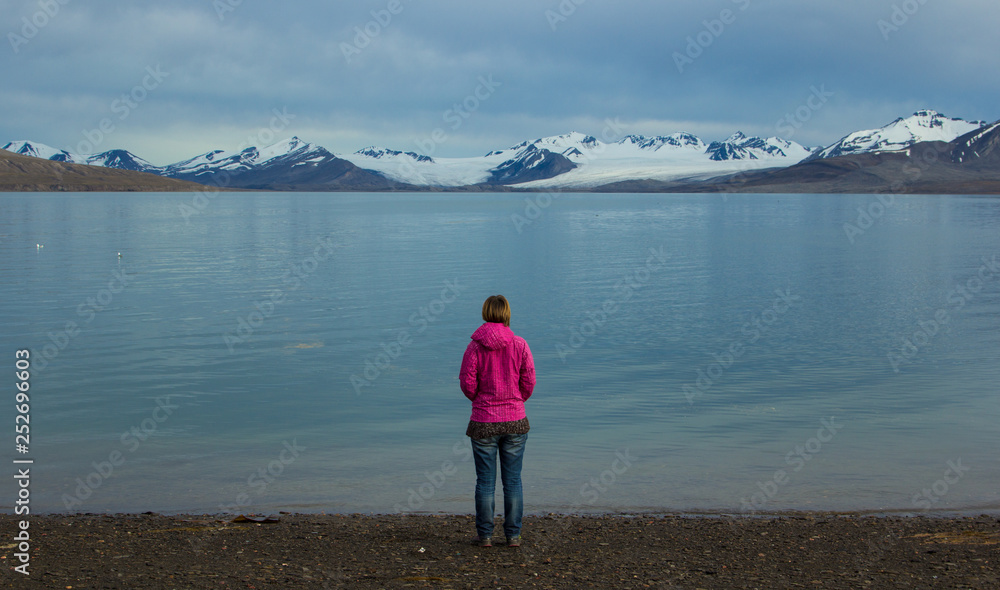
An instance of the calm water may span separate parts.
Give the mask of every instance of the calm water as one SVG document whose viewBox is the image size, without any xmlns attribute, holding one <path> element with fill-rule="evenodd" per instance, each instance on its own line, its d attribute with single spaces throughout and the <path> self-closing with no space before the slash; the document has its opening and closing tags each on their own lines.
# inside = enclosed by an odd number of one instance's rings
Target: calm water
<svg viewBox="0 0 1000 590">
<path fill-rule="evenodd" d="M 464 431 L 470 407 L 457 386 L 457 368 L 486 296 L 502 292 L 513 302 L 513 330 L 527 339 L 535 355 L 539 383 L 527 407 L 532 426 L 523 473 L 529 511 L 675 510 L 740 512 L 792 509 L 871 510 L 1000 510 L 1000 362 L 1000 275 L 985 265 L 1000 261 L 1000 198 L 943 196 L 898 197 L 886 207 L 873 196 L 697 195 L 605 195 L 377 194 L 225 194 L 193 208 L 191 194 L 0 195 L 0 343 L 8 372 L 2 421 L 11 430 L 15 350 L 30 348 L 34 361 L 31 391 L 32 510 L 37 512 L 172 511 L 472 512 L 474 471 Z M 7 477 L 0 506 L 11 511 L 17 490 Z M 19 459 L 9 429 L 7 457 Z"/>
</svg>

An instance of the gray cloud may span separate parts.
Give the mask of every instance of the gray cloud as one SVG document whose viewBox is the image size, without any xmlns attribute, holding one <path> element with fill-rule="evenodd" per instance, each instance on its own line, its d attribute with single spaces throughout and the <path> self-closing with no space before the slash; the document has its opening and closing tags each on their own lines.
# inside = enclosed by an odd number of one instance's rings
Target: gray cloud
<svg viewBox="0 0 1000 590">
<path fill-rule="evenodd" d="M 272 3 L 231 0 L 182 0 L 148 5 L 92 0 L 47 0 L 31 2 L 0 1 L 0 32 L 8 33 L 0 57 L 6 81 L 0 92 L 0 140 L 32 139 L 65 149 L 80 145 L 107 118 L 115 124 L 98 149 L 122 147 L 162 164 L 214 148 L 233 149 L 268 123 L 272 108 L 284 108 L 297 116 L 286 131 L 343 153 L 373 144 L 409 150 L 439 126 L 449 132 L 437 155 L 473 155 L 530 138 L 576 130 L 598 134 L 605 118 L 620 118 L 630 133 L 694 132 L 711 141 L 737 131 L 780 136 L 778 121 L 805 103 L 814 88 L 822 86 L 835 95 L 796 130 L 792 139 L 808 145 L 829 144 L 854 129 L 875 127 L 925 106 L 968 119 L 994 119 L 1000 39 L 991 30 L 1000 10 L 995 2 L 926 0 L 860 1 L 727 0 L 654 2 L 646 0 L 510 0 L 504 3 L 404 0 Z M 501 84 L 456 130 L 446 120 L 446 112 L 474 92 L 482 75 Z M 159 68 L 168 75 L 121 119 L 121 96 L 142 85 L 148 68 Z M 687 55 L 693 39 L 697 55 L 679 71 L 675 54 Z M 27 39 L 23 20 L 48 21 Z M 44 5 L 59 5 L 58 13 L 38 16 Z"/>
</svg>

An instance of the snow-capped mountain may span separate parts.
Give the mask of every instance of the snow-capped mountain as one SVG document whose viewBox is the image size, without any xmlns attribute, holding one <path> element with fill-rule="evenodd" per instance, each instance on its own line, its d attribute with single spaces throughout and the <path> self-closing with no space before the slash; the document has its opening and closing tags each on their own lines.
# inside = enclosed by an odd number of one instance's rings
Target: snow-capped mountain
<svg viewBox="0 0 1000 590">
<path fill-rule="evenodd" d="M 324 148 L 304 142 L 297 137 L 293 137 L 263 148 L 252 146 L 237 152 L 227 152 L 220 150 L 214 150 L 187 160 L 165 167 L 162 175 L 201 182 L 208 176 L 224 172 L 234 175 L 261 168 L 286 165 L 293 166 L 319 162 L 334 156 Z"/>
<path fill-rule="evenodd" d="M 62 162 L 137 171 L 224 188 L 236 188 L 336 190 L 354 188 L 361 190 L 390 190 L 400 188 L 397 184 L 376 173 L 360 169 L 323 148 L 293 137 L 265 147 L 252 146 L 236 152 L 214 150 L 168 166 L 156 166 L 124 150 L 112 150 L 100 154 L 85 156 L 74 154 L 35 142 L 21 141 L 8 143 L 3 149 L 17 153 Z"/>
<path fill-rule="evenodd" d="M 36 142 L 24 141 L 15 141 L 7 144 L 2 149 L 23 155 L 41 158 L 49 160 L 77 164 L 81 164 L 153 173 L 162 175 L 162 168 L 155 166 L 149 162 L 125 150 L 116 149 L 94 155 L 83 155 L 75 154 Z"/>
<path fill-rule="evenodd" d="M 337 156 L 320 146 L 304 142 L 296 136 L 262 148 L 253 146 L 234 152 L 217 150 L 165 167 L 163 175 L 175 178 L 223 187 L 292 190 L 301 189 L 325 190 L 349 188 L 378 190 L 400 188 L 382 176 L 357 167 L 350 162 Z"/>
<path fill-rule="evenodd" d="M 590 135 L 572 131 L 566 134 L 540 138 L 471 158 L 439 158 L 373 146 L 339 157 L 325 149 L 295 137 L 261 148 L 255 146 L 232 152 L 213 150 L 174 164 L 158 167 L 124 150 L 115 150 L 92 156 L 81 156 L 32 142 L 11 142 L 5 149 L 32 156 L 69 162 L 148 172 L 189 181 L 234 187 L 283 184 L 308 176 L 310 182 L 322 182 L 316 169 L 339 176 L 345 172 L 345 161 L 386 181 L 416 186 L 456 187 L 482 184 L 532 186 L 563 186 L 586 187 L 617 180 L 642 178 L 665 179 L 716 175 L 741 170 L 792 165 L 809 154 L 808 150 L 797 144 L 774 138 L 762 139 L 737 133 L 725 141 L 706 145 L 700 138 L 688 133 L 657 136 L 628 135 L 615 142 L 605 143 Z M 378 185 L 379 181 L 367 178 L 366 184 Z"/>
<path fill-rule="evenodd" d="M 708 146 L 707 151 L 711 155 L 710 159 L 717 161 L 738 160 L 758 160 L 766 158 L 796 158 L 803 159 L 811 153 L 808 149 L 796 143 L 774 137 L 768 138 L 748 137 L 741 132 L 738 132 L 722 142 L 714 142 Z"/>
<path fill-rule="evenodd" d="M 162 175 L 162 168 L 158 167 L 126 150 L 115 149 L 93 156 L 87 158 L 86 164 L 111 168 L 154 173 Z"/>
<path fill-rule="evenodd" d="M 416 161 L 425 162 L 433 162 L 433 158 L 429 156 L 421 155 L 411 151 L 404 152 L 371 146 L 357 151 L 355 154 L 376 159 L 386 159 L 401 156 L 409 157 Z"/>
<path fill-rule="evenodd" d="M 951 118 L 932 110 L 921 110 L 906 118 L 900 118 L 878 129 L 872 130 L 857 131 L 846 136 L 832 145 L 814 154 L 813 158 L 824 158 L 863 153 L 873 153 L 903 150 L 918 142 L 933 141 L 949 142 L 986 124 L 981 121 L 967 121 L 955 118 Z"/>
<path fill-rule="evenodd" d="M 793 166 L 712 179 L 710 183 L 626 183 L 624 187 L 652 192 L 663 190 L 670 192 L 728 191 L 782 193 L 801 193 L 984 194 L 1000 194 L 1000 121 L 976 129 L 947 143 L 939 141 L 920 141 L 900 150 L 849 154 L 827 159 L 809 159 Z M 622 189 L 619 185 L 605 188 L 609 190 Z"/>
<path fill-rule="evenodd" d="M 492 151 L 481 157 L 461 158 L 432 158 L 411 152 L 405 152 L 377 147 L 370 147 L 342 157 L 362 168 L 375 171 L 394 181 L 423 186 L 455 187 L 482 184 L 511 184 L 556 176 L 574 167 L 573 163 L 600 143 L 593 137 L 576 132 L 528 141 L 505 149 Z"/>
<path fill-rule="evenodd" d="M 709 146 L 696 136 L 686 133 L 657 136 L 628 135 L 615 142 L 605 143 L 593 136 L 578 132 L 535 139 L 500 150 L 491 151 L 481 158 L 417 158 L 417 154 L 372 147 L 344 157 L 360 167 L 376 171 L 393 180 L 417 185 L 462 186 L 477 184 L 499 184 L 523 187 L 587 187 L 618 180 L 654 178 L 660 180 L 694 176 L 711 176 L 749 169 L 791 165 L 809 156 L 810 150 L 798 144 L 777 138 L 748 137 L 739 132 L 723 142 L 715 142 Z"/>
<path fill-rule="evenodd" d="M 688 133 L 677 133 L 667 136 L 659 136 L 648 138 L 641 135 L 627 135 L 616 143 L 624 145 L 633 145 L 643 150 L 657 151 L 664 147 L 671 148 L 688 148 L 705 151 L 706 147 L 700 138 Z"/>
<path fill-rule="evenodd" d="M 513 158 L 502 163 L 491 171 L 491 175 L 487 183 L 501 185 L 512 184 L 549 179 L 560 175 L 577 167 L 567 156 L 553 152 L 548 149 L 540 148 L 533 144 L 526 147 Z"/>
<path fill-rule="evenodd" d="M 6 144 L 2 149 L 22 155 L 57 161 L 72 163 L 87 163 L 83 160 L 77 160 L 79 157 L 62 150 L 58 150 L 44 144 L 28 141 L 13 141 Z"/>
<path fill-rule="evenodd" d="M 339 156 L 322 147 L 294 137 L 264 147 L 252 146 L 233 151 L 215 150 L 166 166 L 156 166 L 124 150 L 111 150 L 97 155 L 79 155 L 30 141 L 13 141 L 2 148 L 24 155 L 58 161 L 154 173 L 163 176 L 224 187 L 329 190 L 347 189 L 374 190 L 412 189 L 416 187 L 513 186 L 526 189 L 573 188 L 585 189 L 628 180 L 669 181 L 696 181 L 737 173 L 774 168 L 787 168 L 803 161 L 847 155 L 900 151 L 918 143 L 930 141 L 951 142 L 960 136 L 969 140 L 954 153 L 956 163 L 983 156 L 984 151 L 992 154 L 998 137 L 981 122 L 949 118 L 926 109 L 877 129 L 854 132 L 827 148 L 813 152 L 800 144 L 775 137 L 750 137 L 739 131 L 726 139 L 707 144 L 691 133 L 652 136 L 628 135 L 614 141 L 602 141 L 594 136 L 577 132 L 534 139 L 477 157 L 447 158 L 373 146 Z"/>
<path fill-rule="evenodd" d="M 215 170 L 226 170 L 239 167 L 239 158 L 231 153 L 220 150 L 215 150 L 200 155 L 165 167 L 165 173 L 169 175 L 191 175 L 195 176 L 199 174 Z"/>
<path fill-rule="evenodd" d="M 526 141 L 520 144 L 501 151 L 492 152 L 487 155 L 506 154 L 520 151 L 532 146 L 539 150 L 546 149 L 554 153 L 558 153 L 569 156 L 576 156 L 587 153 L 600 146 L 600 142 L 592 136 L 577 132 L 572 132 L 567 134 L 541 138 L 531 141 Z"/>
<path fill-rule="evenodd" d="M 688 133 L 676 133 L 671 135 L 650 137 L 630 135 L 612 143 L 606 143 L 595 140 L 585 142 L 585 148 L 566 155 L 578 167 L 554 178 L 517 184 L 522 188 L 589 188 L 624 180 L 669 180 L 706 178 L 736 172 L 773 167 L 786 167 L 799 162 L 810 154 L 810 150 L 796 143 L 777 138 L 750 137 L 738 132 L 726 140 L 707 145 L 698 137 Z"/>
</svg>

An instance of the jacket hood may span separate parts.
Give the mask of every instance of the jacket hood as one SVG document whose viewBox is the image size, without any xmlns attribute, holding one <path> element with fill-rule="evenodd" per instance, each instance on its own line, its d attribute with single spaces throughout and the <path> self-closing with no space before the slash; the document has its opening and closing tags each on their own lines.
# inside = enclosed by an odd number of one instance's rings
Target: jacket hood
<svg viewBox="0 0 1000 590">
<path fill-rule="evenodd" d="M 478 328 L 473 334 L 471 338 L 486 348 L 492 350 L 497 350 L 505 347 L 512 342 L 514 338 L 514 334 L 510 328 L 500 323 L 495 323 L 487 322 Z"/>
</svg>

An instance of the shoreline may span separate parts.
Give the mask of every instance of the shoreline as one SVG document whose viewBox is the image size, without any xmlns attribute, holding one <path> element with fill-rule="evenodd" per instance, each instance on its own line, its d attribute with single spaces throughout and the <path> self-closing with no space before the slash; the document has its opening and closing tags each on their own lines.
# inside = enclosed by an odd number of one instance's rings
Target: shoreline
<svg viewBox="0 0 1000 590">
<path fill-rule="evenodd" d="M 524 517 L 556 517 L 579 518 L 611 517 L 632 518 L 692 518 L 697 519 L 730 518 L 737 519 L 818 517 L 831 518 L 841 517 L 862 518 L 905 518 L 954 519 L 976 517 L 995 517 L 1000 519 L 1000 506 L 987 506 L 931 510 L 902 508 L 839 510 L 782 509 L 769 511 L 740 512 L 706 509 L 615 509 L 584 511 L 574 510 L 577 506 L 572 506 L 568 509 L 525 509 Z M 100 512 L 32 511 L 31 517 L 80 517 L 87 516 L 124 517 L 154 515 L 165 517 L 191 517 L 229 519 L 239 516 L 290 515 L 307 517 L 318 516 L 375 517 L 460 517 L 474 515 L 469 499 L 470 510 L 456 512 L 444 511 L 340 511 L 327 509 L 303 510 L 281 505 L 248 505 L 242 514 L 229 511 L 159 510 Z M 14 516 L 14 506 L 0 506 L 0 518 Z M 501 505 L 498 509 L 498 516 L 502 510 Z"/>
<path fill-rule="evenodd" d="M 2 559 L 8 570 L 7 587 L 38 588 L 568 588 L 606 587 L 623 588 L 909 588 L 954 587 L 983 589 L 1000 587 L 1000 516 L 867 515 L 855 513 L 802 512 L 747 516 L 677 514 L 529 515 L 524 518 L 522 547 L 506 547 L 499 517 L 491 549 L 474 545 L 474 515 L 392 515 L 280 513 L 268 521 L 233 522 L 233 516 L 181 514 L 0 515 L 0 535 L 10 543 L 22 518 L 30 522 L 30 577 L 13 572 L 15 549 L 6 546 Z"/>
<path fill-rule="evenodd" d="M 791 196 L 833 195 L 854 196 L 876 196 L 888 193 L 884 188 L 876 187 L 837 190 L 821 187 L 808 187 L 814 190 L 805 190 L 798 187 L 776 186 L 749 187 L 743 190 L 732 190 L 728 187 L 722 187 L 715 190 L 691 190 L 687 186 L 670 189 L 653 189 L 630 185 L 623 187 L 606 186 L 592 187 L 530 188 L 506 187 L 501 185 L 482 188 L 470 187 L 437 187 L 394 189 L 376 189 L 354 188 L 316 190 L 312 188 L 292 189 L 241 188 L 229 187 L 221 190 L 216 187 L 190 188 L 149 188 L 139 185 L 122 188 L 104 187 L 72 189 L 55 185 L 35 188 L 14 188 L 0 184 L 0 195 L 57 194 L 123 193 L 140 194 L 202 193 L 219 194 L 274 194 L 278 195 L 299 194 L 391 194 L 395 195 L 454 194 L 503 194 L 526 195 L 554 194 L 563 195 L 673 195 L 677 196 L 710 195 L 768 195 Z M 893 196 L 909 197 L 932 196 L 959 197 L 1000 197 L 1000 181 L 996 181 L 996 186 L 992 185 L 984 189 L 975 189 L 965 186 L 950 187 L 937 185 L 923 189 L 916 187 L 904 192 L 892 192 Z"/>
</svg>

